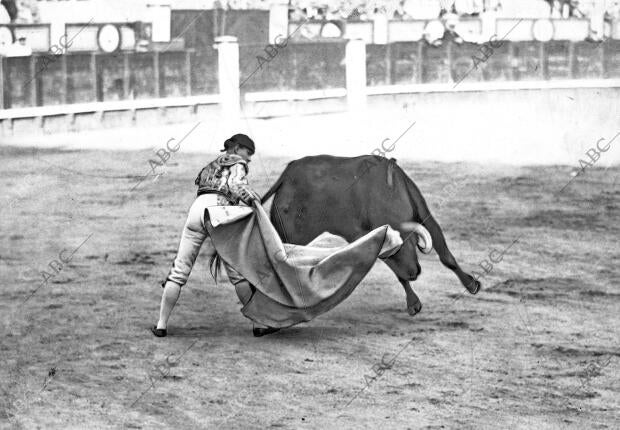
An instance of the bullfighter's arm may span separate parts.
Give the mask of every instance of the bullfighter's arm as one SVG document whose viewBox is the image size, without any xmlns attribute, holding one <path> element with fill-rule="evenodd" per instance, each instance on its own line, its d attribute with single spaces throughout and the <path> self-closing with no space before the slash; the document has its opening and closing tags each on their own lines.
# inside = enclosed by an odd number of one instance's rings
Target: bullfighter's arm
<svg viewBox="0 0 620 430">
<path fill-rule="evenodd" d="M 230 175 L 228 179 L 229 190 L 237 197 L 245 203 L 250 206 L 252 205 L 252 200 L 257 198 L 258 196 L 249 186 L 247 175 L 247 167 L 241 163 L 237 163 L 230 168 Z"/>
</svg>

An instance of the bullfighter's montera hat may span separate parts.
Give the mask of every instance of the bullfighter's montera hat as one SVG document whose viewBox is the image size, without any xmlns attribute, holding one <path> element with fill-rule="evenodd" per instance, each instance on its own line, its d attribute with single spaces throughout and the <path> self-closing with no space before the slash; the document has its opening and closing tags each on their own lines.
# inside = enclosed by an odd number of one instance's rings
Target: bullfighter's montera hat
<svg viewBox="0 0 620 430">
<path fill-rule="evenodd" d="M 235 145 L 240 145 L 238 146 L 244 147 L 250 150 L 253 155 L 255 151 L 255 144 L 251 138 L 244 134 L 235 134 L 224 142 L 224 148 L 221 152 L 227 151 L 227 150 Z"/>
</svg>

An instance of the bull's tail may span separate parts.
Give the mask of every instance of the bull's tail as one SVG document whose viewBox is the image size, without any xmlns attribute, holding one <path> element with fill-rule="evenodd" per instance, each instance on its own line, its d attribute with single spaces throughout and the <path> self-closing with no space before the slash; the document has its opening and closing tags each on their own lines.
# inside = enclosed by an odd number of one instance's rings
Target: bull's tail
<svg viewBox="0 0 620 430">
<path fill-rule="evenodd" d="M 272 195 L 276 193 L 279 188 L 282 184 L 283 183 L 286 171 L 289 167 L 287 166 L 276 182 L 267 192 L 261 199 L 261 204 L 264 204 Z"/>
<path fill-rule="evenodd" d="M 220 272 L 221 268 L 222 260 L 220 256 L 216 251 L 211 257 L 208 264 L 210 273 L 215 281 L 216 285 L 218 284 L 218 279 Z"/>
</svg>

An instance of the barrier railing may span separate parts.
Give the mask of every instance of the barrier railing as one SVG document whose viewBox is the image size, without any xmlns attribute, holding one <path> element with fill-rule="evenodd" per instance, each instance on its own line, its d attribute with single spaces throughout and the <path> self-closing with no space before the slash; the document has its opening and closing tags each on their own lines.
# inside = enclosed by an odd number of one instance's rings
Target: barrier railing
<svg viewBox="0 0 620 430">
<path fill-rule="evenodd" d="M 120 121 L 128 125 L 154 121 L 159 122 L 183 120 L 208 113 L 223 119 L 237 119 L 260 105 L 264 115 L 287 115 L 298 105 L 301 112 L 352 111 L 365 108 L 368 99 L 378 100 L 378 96 L 402 93 L 574 88 L 593 86 L 599 88 L 617 88 L 620 76 L 620 41 L 609 41 L 599 44 L 563 42 L 536 43 L 526 42 L 507 42 L 481 54 L 481 45 L 447 43 L 437 48 L 416 41 L 382 45 L 367 45 L 361 40 L 303 43 L 281 42 L 278 47 L 257 45 L 239 46 L 235 38 L 228 36 L 216 39 L 217 49 L 136 53 L 100 54 L 70 54 L 54 57 L 52 63 L 44 56 L 2 58 L 0 70 L 0 98 L 4 107 L 0 112 L 0 135 L 35 131 L 73 130 L 113 125 Z"/>
<path fill-rule="evenodd" d="M 273 45 L 267 47 L 263 44 L 240 45 L 240 76 L 243 92 L 303 90 L 310 90 L 336 88 L 341 88 L 345 86 L 345 54 L 346 40 L 335 41 L 287 43 L 283 42 L 279 46 Z"/>
<path fill-rule="evenodd" d="M 158 52 L 124 52 L 113 54 L 96 53 L 56 55 L 35 55 L 27 57 L 0 57 L 0 74 L 3 84 L 0 93 L 0 107 L 5 109 L 63 104 L 128 100 L 213 94 L 217 93 L 217 53 L 213 48 L 199 51 L 190 50 Z"/>
<path fill-rule="evenodd" d="M 451 42 L 438 47 L 431 46 L 425 42 L 402 42 L 385 45 L 367 45 L 367 86 L 416 83 L 440 83 L 459 82 L 463 79 L 470 81 L 506 81 L 591 78 L 604 79 L 620 77 L 620 40 L 609 40 L 601 43 L 560 41 L 542 42 L 504 42 L 490 51 L 488 47 L 485 55 L 478 44 L 465 43 L 458 45 Z"/>
<path fill-rule="evenodd" d="M 209 48 L 199 51 L 191 50 L 159 52 L 124 52 L 115 54 L 93 53 L 71 53 L 56 56 L 35 54 L 29 57 L 10 57 L 1 59 L 0 73 L 3 83 L 0 107 L 5 109 L 63 104 L 190 96 L 214 94 L 218 91 L 217 51 Z M 458 45 L 450 42 L 438 47 L 422 42 L 400 42 L 384 45 L 366 45 L 367 86 L 420 83 L 451 83 L 466 79 L 470 81 L 510 81 L 560 79 L 620 78 L 620 40 L 609 40 L 602 43 L 560 41 L 543 42 L 504 42 L 485 57 L 477 44 L 464 43 Z M 264 45 L 240 45 L 240 82 L 243 92 L 313 90 L 345 87 L 345 41 L 293 43 L 289 41 L 286 46 L 266 49 Z"/>
</svg>

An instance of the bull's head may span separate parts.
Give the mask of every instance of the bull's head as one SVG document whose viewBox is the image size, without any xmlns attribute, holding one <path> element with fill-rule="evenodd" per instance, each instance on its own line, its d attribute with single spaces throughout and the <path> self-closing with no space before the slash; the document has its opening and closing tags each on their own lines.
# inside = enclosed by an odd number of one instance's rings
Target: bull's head
<svg viewBox="0 0 620 430">
<path fill-rule="evenodd" d="M 417 246 L 420 251 L 425 254 L 429 254 L 433 248 L 432 238 L 428 230 L 421 224 L 414 222 L 405 222 L 401 224 L 401 228 L 406 231 L 416 234 L 417 240 Z"/>
</svg>

